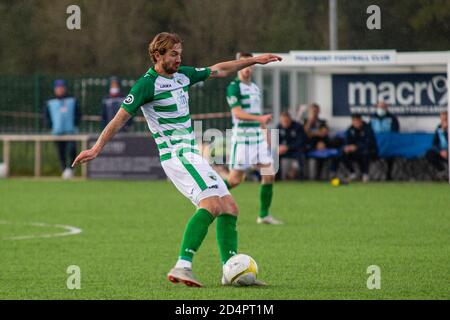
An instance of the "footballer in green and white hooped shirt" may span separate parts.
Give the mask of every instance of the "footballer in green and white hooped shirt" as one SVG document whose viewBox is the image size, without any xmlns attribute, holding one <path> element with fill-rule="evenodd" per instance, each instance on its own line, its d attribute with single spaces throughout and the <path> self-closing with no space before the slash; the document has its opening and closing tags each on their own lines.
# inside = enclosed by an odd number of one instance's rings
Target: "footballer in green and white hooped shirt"
<svg viewBox="0 0 450 320">
<path fill-rule="evenodd" d="M 95 159 L 105 145 L 136 112 L 140 108 L 144 115 L 159 149 L 162 167 L 169 178 L 179 191 L 193 202 L 197 209 L 186 225 L 178 260 L 167 276 L 170 281 L 196 287 L 203 286 L 192 274 L 192 259 L 203 241 L 212 222 L 217 219 L 217 238 L 222 264 L 237 253 L 237 232 L 236 228 L 238 212 L 237 206 L 221 178 L 200 155 L 194 138 L 189 110 L 189 87 L 198 82 L 213 78 L 225 77 L 253 64 L 264 64 L 282 60 L 278 56 L 266 54 L 245 60 L 237 60 L 219 63 L 207 68 L 181 67 L 182 41 L 176 34 L 163 32 L 155 36 L 149 46 L 149 54 L 154 64 L 135 84 L 116 115 L 102 132 L 96 143 L 91 149 L 81 152 L 75 160 L 72 166 Z M 176 212 L 170 212 L 170 206 L 167 213 L 177 219 Z M 222 278 L 222 284 L 226 284 Z"/>
<path fill-rule="evenodd" d="M 249 66 L 239 71 L 238 77 L 231 82 L 227 88 L 227 101 L 232 111 L 233 125 L 232 145 L 230 156 L 230 174 L 225 182 L 230 190 L 240 184 L 244 177 L 245 170 L 254 167 L 259 167 L 261 175 L 261 183 L 259 195 L 260 207 L 257 223 L 270 224 L 281 224 L 282 222 L 274 218 L 269 212 L 273 194 L 273 185 L 275 178 L 273 167 L 273 160 L 266 140 L 266 136 L 263 130 L 271 119 L 271 114 L 262 115 L 261 94 L 257 85 L 251 81 L 252 71 L 253 67 Z M 253 59 L 252 54 L 248 53 L 239 53 L 239 60 Z"/>
</svg>

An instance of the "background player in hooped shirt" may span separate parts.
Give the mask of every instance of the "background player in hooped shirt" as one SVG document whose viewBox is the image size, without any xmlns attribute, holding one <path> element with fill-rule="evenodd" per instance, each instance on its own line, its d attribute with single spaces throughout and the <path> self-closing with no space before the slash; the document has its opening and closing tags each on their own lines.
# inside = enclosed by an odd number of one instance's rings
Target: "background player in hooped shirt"
<svg viewBox="0 0 450 320">
<path fill-rule="evenodd" d="M 261 177 L 261 183 L 259 196 L 260 200 L 260 211 L 257 219 L 257 223 L 271 224 L 281 224 L 282 222 L 274 218 L 269 212 L 273 194 L 273 185 L 275 178 L 275 173 L 273 169 L 273 160 L 266 139 L 263 129 L 273 116 L 269 114 L 263 115 L 261 103 L 260 91 L 256 84 L 251 81 L 253 67 L 249 66 L 239 71 L 237 78 L 231 82 L 227 89 L 227 100 L 232 112 L 233 122 L 233 127 L 232 144 L 230 156 L 230 173 L 225 182 L 229 189 L 234 188 L 242 182 L 245 174 L 245 170 L 255 166 L 260 169 Z M 239 53 L 239 60 L 246 61 L 254 59 L 251 53 Z"/>
<path fill-rule="evenodd" d="M 103 131 L 96 143 L 91 149 L 83 151 L 75 160 L 73 165 L 95 159 L 105 145 L 136 112 L 141 107 L 160 152 L 160 158 L 163 169 L 179 191 L 193 202 L 198 209 L 188 222 L 185 229 L 178 260 L 167 276 L 169 280 L 175 283 L 181 282 L 189 286 L 201 287 L 202 285 L 192 274 L 192 258 L 198 250 L 208 231 L 210 224 L 217 219 L 217 238 L 222 264 L 237 253 L 237 244 L 238 240 L 236 227 L 238 212 L 238 208 L 222 179 L 200 155 L 195 140 L 190 118 L 188 88 L 197 82 L 213 78 L 225 77 L 253 64 L 264 64 L 282 60 L 277 55 L 265 54 L 250 59 L 230 61 L 219 63 L 207 68 L 197 68 L 181 66 L 182 41 L 176 34 L 163 32 L 155 36 L 149 46 L 149 54 L 154 64 L 135 84 L 114 118 Z M 226 284 L 224 278 L 222 278 L 222 284 Z"/>
</svg>

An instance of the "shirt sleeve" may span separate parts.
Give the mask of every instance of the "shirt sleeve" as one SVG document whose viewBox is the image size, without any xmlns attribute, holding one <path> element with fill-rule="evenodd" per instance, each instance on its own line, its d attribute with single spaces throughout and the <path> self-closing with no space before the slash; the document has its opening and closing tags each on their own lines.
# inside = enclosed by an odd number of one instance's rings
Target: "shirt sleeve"
<svg viewBox="0 0 450 320">
<path fill-rule="evenodd" d="M 80 127 L 79 126 L 81 122 L 81 110 L 80 105 L 78 99 L 75 99 L 75 116 L 74 123 L 76 127 Z"/>
<path fill-rule="evenodd" d="M 184 66 L 183 66 L 178 69 L 178 72 L 183 74 L 187 76 L 190 80 L 190 86 L 194 85 L 196 83 L 207 80 L 211 74 L 211 70 L 208 68 L 199 68 Z"/>
<path fill-rule="evenodd" d="M 392 126 L 392 131 L 394 132 L 398 132 L 400 131 L 400 127 L 399 122 L 397 118 L 398 117 L 392 116 L 393 123 Z"/>
<path fill-rule="evenodd" d="M 347 145 L 354 144 L 354 140 L 352 135 L 351 132 L 351 127 L 347 129 L 345 133 L 345 144 Z"/>
<path fill-rule="evenodd" d="M 44 124 L 47 129 L 51 129 L 52 127 L 52 122 L 49 108 L 48 104 L 48 100 L 45 104 L 44 111 L 45 115 L 44 120 Z"/>
<path fill-rule="evenodd" d="M 296 138 L 294 147 L 302 152 L 304 148 L 307 140 L 306 134 L 302 125 L 298 124 L 295 126 L 296 134 Z"/>
<path fill-rule="evenodd" d="M 230 83 L 230 84 L 227 88 L 227 96 L 226 94 L 228 104 L 231 109 L 235 107 L 241 106 L 241 95 L 239 85 L 234 81 Z"/>
<path fill-rule="evenodd" d="M 377 155 L 378 153 L 378 147 L 376 139 L 375 134 L 371 126 L 367 126 L 368 130 L 369 136 L 370 153 L 374 155 Z"/>
<path fill-rule="evenodd" d="M 435 150 L 440 150 L 440 146 L 439 131 L 439 126 L 435 131 L 433 138 L 433 146 Z"/>
<path fill-rule="evenodd" d="M 138 109 L 143 105 L 147 103 L 152 101 L 154 96 L 154 85 L 152 81 L 151 81 L 149 77 L 144 77 L 139 79 L 131 89 L 128 95 L 123 102 L 121 106 L 124 109 L 131 115 L 134 116 L 136 115 Z"/>
</svg>

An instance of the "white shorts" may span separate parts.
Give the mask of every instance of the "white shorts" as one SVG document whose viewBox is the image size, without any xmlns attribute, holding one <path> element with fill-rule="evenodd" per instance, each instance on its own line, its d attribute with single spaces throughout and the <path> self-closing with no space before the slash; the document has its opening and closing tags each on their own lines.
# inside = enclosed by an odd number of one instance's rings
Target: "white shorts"
<svg viewBox="0 0 450 320">
<path fill-rule="evenodd" d="M 243 171 L 248 169 L 257 165 L 269 165 L 273 164 L 273 159 L 271 155 L 271 152 L 265 140 L 263 140 L 259 143 L 252 143 L 238 142 L 234 141 L 232 145 L 230 157 L 230 169 L 241 170 Z"/>
<path fill-rule="evenodd" d="M 176 151 L 172 153 L 171 158 L 161 162 L 163 168 L 167 176 L 181 193 L 190 200 L 196 206 L 198 206 L 200 201 L 206 198 L 213 196 L 223 197 L 230 194 L 226 185 L 221 177 L 209 164 L 203 157 L 198 154 L 191 151 L 183 152 Z"/>
</svg>

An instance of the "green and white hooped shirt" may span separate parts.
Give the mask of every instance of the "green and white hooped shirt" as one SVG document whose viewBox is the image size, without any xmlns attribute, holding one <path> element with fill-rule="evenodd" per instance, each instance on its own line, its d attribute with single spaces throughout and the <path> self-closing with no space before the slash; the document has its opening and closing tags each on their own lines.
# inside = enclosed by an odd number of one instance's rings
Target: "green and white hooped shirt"
<svg viewBox="0 0 450 320">
<path fill-rule="evenodd" d="M 227 88 L 227 101 L 231 109 L 240 106 L 244 112 L 254 115 L 262 115 L 262 111 L 260 91 L 257 85 L 252 82 L 246 84 L 241 81 L 237 78 L 231 82 Z M 259 122 L 237 119 L 233 114 L 233 140 L 238 144 L 260 144 L 264 139 L 261 127 Z"/>
<path fill-rule="evenodd" d="M 125 109 L 128 113 L 134 116 L 139 108 L 141 108 L 154 138 L 160 153 L 161 162 L 170 158 L 173 150 L 181 148 L 185 151 L 187 147 L 197 152 L 195 136 L 193 132 L 189 110 L 189 101 L 188 88 L 198 82 L 206 80 L 210 76 L 211 70 L 208 68 L 197 68 L 184 66 L 179 68 L 172 78 L 168 78 L 160 75 L 152 68 L 143 76 L 137 81 L 124 101 L 121 107 Z"/>
</svg>

